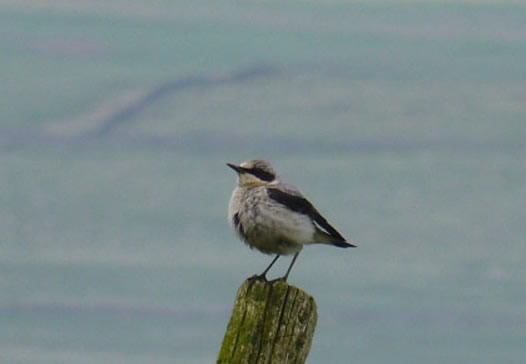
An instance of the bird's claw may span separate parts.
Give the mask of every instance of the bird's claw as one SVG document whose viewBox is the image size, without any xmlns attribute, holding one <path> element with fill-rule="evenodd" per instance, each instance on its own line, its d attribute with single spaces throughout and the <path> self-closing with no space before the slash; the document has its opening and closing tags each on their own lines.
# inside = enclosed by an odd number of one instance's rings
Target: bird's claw
<svg viewBox="0 0 526 364">
<path fill-rule="evenodd" d="M 257 275 L 257 274 L 247 278 L 250 283 L 250 288 L 257 281 L 272 285 L 277 282 L 286 282 L 288 277 L 286 276 L 281 277 L 270 280 L 267 279 L 265 274 L 263 274 Z"/>
<path fill-rule="evenodd" d="M 257 274 L 248 278 L 249 281 L 257 281 L 266 282 L 264 283 L 270 282 L 267 279 L 265 274 L 257 275 Z"/>
</svg>

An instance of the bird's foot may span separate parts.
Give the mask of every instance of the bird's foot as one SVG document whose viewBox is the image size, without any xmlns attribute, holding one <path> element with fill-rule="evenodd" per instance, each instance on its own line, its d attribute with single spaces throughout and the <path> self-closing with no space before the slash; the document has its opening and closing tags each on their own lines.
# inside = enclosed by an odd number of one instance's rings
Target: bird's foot
<svg viewBox="0 0 526 364">
<path fill-rule="evenodd" d="M 257 275 L 257 274 L 248 278 L 249 281 L 259 281 L 267 283 L 268 281 L 265 274 L 263 274 Z"/>
<path fill-rule="evenodd" d="M 257 274 L 248 278 L 248 283 L 249 281 L 248 287 L 249 291 L 251 289 L 255 282 L 261 282 L 267 284 L 268 282 L 268 281 L 265 274 L 263 274 L 257 275 Z"/>
</svg>

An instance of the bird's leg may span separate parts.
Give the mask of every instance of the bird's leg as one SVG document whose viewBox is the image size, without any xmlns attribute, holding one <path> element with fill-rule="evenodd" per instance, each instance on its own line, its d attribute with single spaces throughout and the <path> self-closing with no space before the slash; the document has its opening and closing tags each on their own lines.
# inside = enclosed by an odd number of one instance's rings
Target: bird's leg
<svg viewBox="0 0 526 364">
<path fill-rule="evenodd" d="M 280 256 L 279 253 L 272 261 L 270 264 L 259 277 L 265 281 L 267 281 L 266 276 L 267 273 L 271 268 Z"/>
<path fill-rule="evenodd" d="M 279 253 L 272 261 L 268 267 L 264 270 L 262 274 L 258 275 L 255 275 L 249 278 L 252 280 L 262 280 L 266 282 L 267 282 L 266 274 L 274 264 L 280 256 Z"/>
<path fill-rule="evenodd" d="M 290 272 L 300 252 L 297 252 L 294 256 L 289 266 L 285 275 L 284 276 L 271 281 L 271 282 L 280 281 L 286 282 L 288 278 Z"/>
</svg>

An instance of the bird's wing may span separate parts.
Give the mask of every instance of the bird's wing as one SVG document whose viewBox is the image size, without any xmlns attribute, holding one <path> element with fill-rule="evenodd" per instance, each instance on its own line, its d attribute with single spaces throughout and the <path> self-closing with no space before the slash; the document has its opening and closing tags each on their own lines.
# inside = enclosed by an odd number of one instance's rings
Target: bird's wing
<svg viewBox="0 0 526 364">
<path fill-rule="evenodd" d="M 283 205 L 289 209 L 295 212 L 307 215 L 321 228 L 328 234 L 334 238 L 345 242 L 345 238 L 334 228 L 326 220 L 306 198 L 302 196 L 300 192 L 292 186 L 288 185 L 281 189 L 275 188 L 267 188 L 268 196 L 273 200 Z"/>
</svg>

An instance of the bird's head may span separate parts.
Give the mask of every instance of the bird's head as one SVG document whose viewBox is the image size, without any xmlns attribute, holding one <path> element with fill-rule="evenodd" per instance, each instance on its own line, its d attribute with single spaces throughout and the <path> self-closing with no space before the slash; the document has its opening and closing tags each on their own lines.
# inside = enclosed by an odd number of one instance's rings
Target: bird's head
<svg viewBox="0 0 526 364">
<path fill-rule="evenodd" d="M 238 165 L 227 163 L 228 166 L 238 173 L 238 186 L 243 187 L 253 187 L 265 185 L 276 184 L 278 181 L 278 176 L 270 164 L 270 163 L 263 160 L 250 160 Z"/>
</svg>

